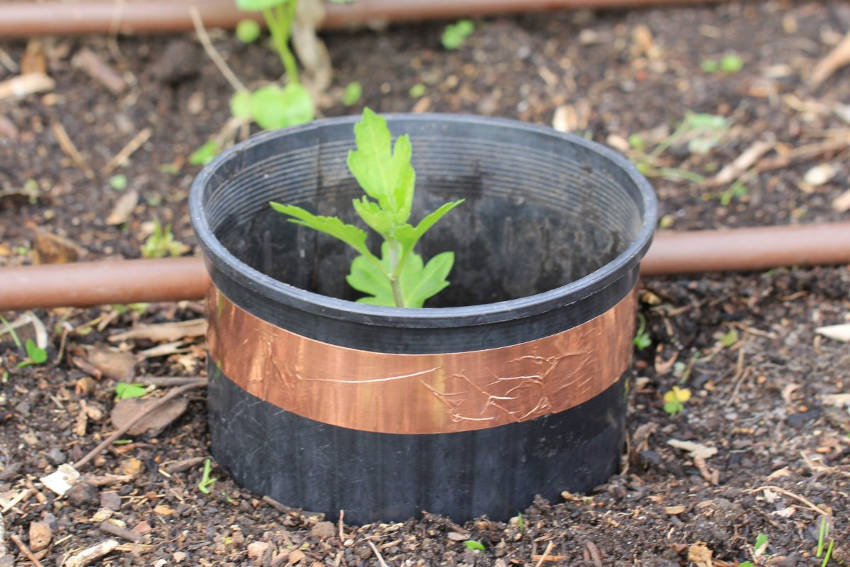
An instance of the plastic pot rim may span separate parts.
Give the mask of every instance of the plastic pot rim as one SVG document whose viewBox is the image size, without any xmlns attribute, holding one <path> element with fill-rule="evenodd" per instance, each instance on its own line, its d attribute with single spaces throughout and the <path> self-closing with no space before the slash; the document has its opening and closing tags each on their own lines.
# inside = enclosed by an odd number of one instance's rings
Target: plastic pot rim
<svg viewBox="0 0 850 567">
<path fill-rule="evenodd" d="M 600 268 L 581 278 L 547 291 L 514 299 L 458 307 L 410 308 L 375 306 L 318 294 L 275 279 L 239 260 L 216 238 L 207 221 L 203 203 L 205 189 L 220 166 L 243 151 L 281 135 L 281 130 L 266 131 L 255 135 L 223 151 L 200 171 L 191 185 L 189 200 L 190 219 L 208 262 L 213 262 L 220 273 L 261 296 L 320 316 L 363 323 L 387 323 L 410 327 L 452 327 L 464 325 L 478 325 L 527 317 L 577 302 L 606 288 L 637 266 L 651 244 L 657 216 L 657 199 L 650 184 L 631 162 L 610 148 L 575 135 L 558 131 L 551 128 L 510 119 L 453 113 L 380 113 L 389 122 L 396 120 L 430 122 L 451 120 L 490 126 L 498 126 L 559 139 L 597 153 L 625 172 L 640 193 L 643 207 L 643 219 L 639 233 L 626 249 Z M 361 118 L 357 114 L 315 120 L 306 124 L 285 129 L 286 134 L 297 134 L 319 129 L 325 126 L 352 125 Z"/>
</svg>

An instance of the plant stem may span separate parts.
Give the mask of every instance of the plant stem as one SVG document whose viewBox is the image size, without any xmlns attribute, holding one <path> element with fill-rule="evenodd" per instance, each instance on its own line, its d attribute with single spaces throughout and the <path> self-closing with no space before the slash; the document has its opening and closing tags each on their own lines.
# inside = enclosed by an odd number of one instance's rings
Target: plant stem
<svg viewBox="0 0 850 567">
<path fill-rule="evenodd" d="M 400 282 L 401 257 L 399 259 L 399 245 L 398 241 L 388 239 L 390 259 L 390 272 L 388 276 L 393 294 L 394 301 L 397 307 L 405 307 L 405 304 Z"/>
<path fill-rule="evenodd" d="M 263 13 L 270 31 L 272 35 L 274 43 L 282 62 L 288 79 L 294 83 L 299 83 L 298 70 L 294 57 L 288 46 L 291 26 L 294 18 L 294 11 L 296 0 L 290 0 L 287 7 L 289 8 L 288 12 L 284 11 L 284 7 L 279 5 L 272 9 L 264 9 Z"/>
</svg>

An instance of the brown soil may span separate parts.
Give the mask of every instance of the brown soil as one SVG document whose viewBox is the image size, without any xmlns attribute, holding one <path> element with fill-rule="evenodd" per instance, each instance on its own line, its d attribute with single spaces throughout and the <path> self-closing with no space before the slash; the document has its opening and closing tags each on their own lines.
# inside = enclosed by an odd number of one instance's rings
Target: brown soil
<svg viewBox="0 0 850 567">
<path fill-rule="evenodd" d="M 587 497 L 568 495 L 556 502 L 538 501 L 522 512 L 522 526 L 480 519 L 459 527 L 447 519 L 423 515 L 401 524 L 336 527 L 241 490 L 214 464 L 212 493 L 198 491 L 202 462 L 209 450 L 202 390 L 191 394 L 190 410 L 156 436 L 142 434 L 104 452 L 82 471 L 96 476 L 59 499 L 37 480 L 62 462 L 78 460 L 113 430 L 108 415 L 113 405 L 116 362 L 105 365 L 86 348 L 102 351 L 111 345 L 135 354 L 156 344 L 146 340 L 106 341 L 109 336 L 137 324 L 198 318 L 201 307 L 192 303 L 150 305 L 141 315 L 112 308 L 37 311 L 49 334 L 48 363 L 16 369 L 22 355 L 6 335 L 0 344 L 0 366 L 8 371 L 0 387 L 0 504 L 6 537 L 0 536 L 0 565 L 29 564 L 10 536 L 29 542 L 32 522 L 47 521 L 53 540 L 40 556 L 45 565 L 110 537 L 99 527 L 107 514 L 139 535 L 100 561 L 101 565 L 231 565 L 244 564 L 377 565 L 377 550 L 388 565 L 680 565 L 731 565 L 751 558 L 757 534 L 766 533 L 769 542 L 757 565 L 821 565 L 815 555 L 821 518 L 827 517 L 835 543 L 830 565 L 850 565 L 850 416 L 846 399 L 850 374 L 848 345 L 816 335 L 815 327 L 848 321 L 850 272 L 846 266 L 646 280 L 641 300 L 653 346 L 635 354 L 628 427 L 630 444 L 620 473 Z M 547 124 L 565 117 L 567 128 L 616 146 L 638 131 L 649 144 L 659 139 L 658 126 L 674 128 L 687 110 L 723 115 L 732 123 L 723 140 L 705 156 L 690 153 L 685 144 L 675 144 L 657 163 L 710 176 L 760 139 L 777 141 L 764 161 L 834 136 L 850 138 L 847 109 L 850 68 L 839 70 L 817 89 L 807 84 L 812 67 L 850 30 L 850 10 L 845 3 L 775 1 L 619 12 L 574 12 L 482 19 L 462 49 L 447 53 L 440 45 L 441 23 L 326 35 L 336 74 L 321 108 L 326 116 L 358 111 L 364 103 L 380 111 L 446 111 L 498 115 Z M 0 266 L 33 262 L 35 229 L 70 239 L 86 259 L 137 257 L 154 218 L 173 224 L 177 239 L 195 246 L 186 211 L 186 193 L 197 167 L 186 165 L 187 156 L 227 121 L 229 88 L 190 35 L 129 38 L 45 39 L 41 45 L 55 90 L 0 105 Z M 728 189 L 654 177 L 666 226 L 689 229 L 846 220 L 832 202 L 850 186 L 850 156 L 846 147 L 810 156 L 746 180 L 747 192 L 723 206 L 716 195 Z M 278 59 L 262 45 L 244 46 L 220 32 L 214 43 L 247 83 L 278 76 Z M 203 341 L 189 338 L 187 352 L 147 357 L 135 366 L 135 376 L 184 376 L 203 373 Z M 85 47 L 119 72 L 130 88 L 116 96 L 70 62 Z M 129 141 L 147 127 L 151 137 L 115 172 L 127 176 L 128 188 L 115 191 L 100 170 Z M 742 71 L 728 75 L 703 72 L 702 61 L 736 52 L 744 62 Z M 665 414 L 662 395 L 676 385 L 693 392 L 679 416 Z M 54 125 L 61 124 L 95 175 L 90 179 L 59 144 Z M 140 200 L 121 224 L 105 223 L 117 200 L 135 190 Z M 364 99 L 351 110 L 338 103 L 344 85 L 355 79 L 364 85 Z M 828 182 L 813 187 L 803 180 L 808 169 L 825 162 L 837 170 Z M 717 449 L 703 460 L 668 444 L 673 438 Z M 28 42 L 5 41 L 0 48 L 19 65 Z M 408 90 L 420 82 L 426 87 L 424 98 L 412 99 Z M 84 434 L 77 428 L 84 406 L 90 409 Z M 467 550 L 464 539 L 481 541 L 485 551 Z M 0 81 L 13 76 L 0 59 Z M 28 186 L 33 198 L 16 195 Z"/>
</svg>

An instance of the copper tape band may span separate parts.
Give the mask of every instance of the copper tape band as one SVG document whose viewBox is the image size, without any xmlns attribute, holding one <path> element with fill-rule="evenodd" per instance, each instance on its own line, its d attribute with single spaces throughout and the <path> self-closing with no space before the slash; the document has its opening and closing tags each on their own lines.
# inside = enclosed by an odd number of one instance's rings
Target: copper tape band
<svg viewBox="0 0 850 567">
<path fill-rule="evenodd" d="M 632 292 L 606 312 L 578 326 L 547 337 L 515 345 L 484 350 L 437 354 L 402 354 L 380 353 L 341 347 L 300 336 L 265 321 L 239 308 L 213 287 L 208 297 L 209 345 L 211 358 L 226 376 L 249 393 L 284 410 L 323 423 L 364 431 L 406 434 L 430 434 L 469 431 L 525 421 L 568 409 L 595 397 L 616 382 L 630 364 L 634 329 L 635 296 Z"/>
</svg>

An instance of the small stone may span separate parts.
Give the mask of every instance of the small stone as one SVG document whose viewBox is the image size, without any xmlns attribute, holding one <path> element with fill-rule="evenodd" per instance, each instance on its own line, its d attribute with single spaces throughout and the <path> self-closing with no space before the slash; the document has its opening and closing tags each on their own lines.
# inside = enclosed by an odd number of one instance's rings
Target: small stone
<svg viewBox="0 0 850 567">
<path fill-rule="evenodd" d="M 39 521 L 37 522 L 31 522 L 29 526 L 29 544 L 32 551 L 37 552 L 47 547 L 52 539 L 52 530 L 48 522 L 44 521 Z"/>
<path fill-rule="evenodd" d="M 134 457 L 131 457 L 122 461 L 119 466 L 119 472 L 123 474 L 136 475 L 142 471 L 143 465 L 142 461 Z"/>
<path fill-rule="evenodd" d="M 263 556 L 270 545 L 268 542 L 256 541 L 248 544 L 247 549 L 247 553 L 249 558 L 253 560 L 259 559 Z"/>
<path fill-rule="evenodd" d="M 162 54 L 152 65 L 153 74 L 161 82 L 173 86 L 194 78 L 199 74 L 203 61 L 203 54 L 194 43 L 183 39 L 170 42 Z"/>
<path fill-rule="evenodd" d="M 172 554 L 172 558 L 176 563 L 180 563 L 186 559 L 187 555 L 186 553 L 181 551 L 177 551 Z"/>
<path fill-rule="evenodd" d="M 837 174 L 837 169 L 830 164 L 826 163 L 827 164 L 820 164 L 809 169 L 804 176 L 804 181 L 811 186 L 820 186 L 830 181 Z"/>
<path fill-rule="evenodd" d="M 295 549 L 289 553 L 288 562 L 290 565 L 294 565 L 298 563 L 304 559 L 305 555 L 301 550 Z"/>
<path fill-rule="evenodd" d="M 336 533 L 336 529 L 333 523 L 326 521 L 322 521 L 314 525 L 311 530 L 311 536 L 316 537 L 322 539 L 333 537 Z"/>
<path fill-rule="evenodd" d="M 53 447 L 48 451 L 47 456 L 48 460 L 55 466 L 61 465 L 66 462 L 67 458 L 64 452 L 57 448 L 58 447 Z"/>
<path fill-rule="evenodd" d="M 118 511 L 121 506 L 121 498 L 117 493 L 113 492 L 104 492 L 100 494 L 100 507 L 113 511 Z"/>
<path fill-rule="evenodd" d="M 170 507 L 166 505 L 161 504 L 154 507 L 153 511 L 156 514 L 164 516 L 169 516 L 174 515 L 174 510 Z"/>
<path fill-rule="evenodd" d="M 99 492 L 97 488 L 85 482 L 77 482 L 66 493 L 68 499 L 73 505 L 78 506 L 91 505 L 99 503 Z"/>
</svg>

